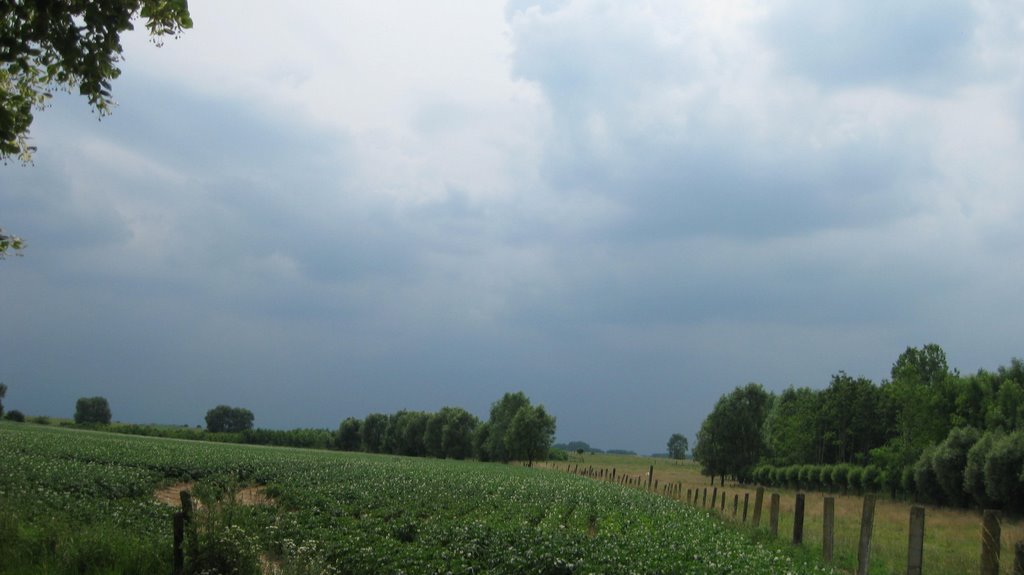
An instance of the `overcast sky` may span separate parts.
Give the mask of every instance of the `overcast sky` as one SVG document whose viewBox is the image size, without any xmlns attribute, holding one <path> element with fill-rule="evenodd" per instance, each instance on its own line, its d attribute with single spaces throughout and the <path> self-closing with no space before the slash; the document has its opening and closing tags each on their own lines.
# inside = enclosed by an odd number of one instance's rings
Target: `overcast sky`
<svg viewBox="0 0 1024 575">
<path fill-rule="evenodd" d="M 34 166 L 0 165 L 0 225 L 28 240 L 24 256 L 0 261 L 0 379 L 10 387 L 4 405 L 31 414 L 71 416 L 78 396 L 104 395 L 119 421 L 201 424 L 207 409 L 221 403 L 250 408 L 263 428 L 334 427 L 346 416 L 457 405 L 484 417 L 503 392 L 520 390 L 558 416 L 558 439 L 647 453 L 664 451 L 670 433 L 693 435 L 720 395 L 753 380 L 776 392 L 791 385 L 824 388 L 839 370 L 881 381 L 904 348 L 938 342 L 961 373 L 997 368 L 1024 354 L 1024 4 L 1015 0 L 621 1 L 450 0 L 403 2 L 192 0 L 195 28 L 157 48 L 140 32 L 124 39 L 126 60 L 113 90 L 120 107 L 100 122 L 80 96 L 59 96 L 32 126 Z"/>
</svg>

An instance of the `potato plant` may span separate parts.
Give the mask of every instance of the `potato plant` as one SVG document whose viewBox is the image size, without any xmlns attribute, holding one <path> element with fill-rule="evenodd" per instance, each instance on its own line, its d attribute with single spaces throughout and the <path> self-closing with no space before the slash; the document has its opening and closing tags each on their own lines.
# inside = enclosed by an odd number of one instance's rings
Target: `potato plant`
<svg viewBox="0 0 1024 575">
<path fill-rule="evenodd" d="M 288 573 L 510 573 L 560 574 L 579 573 L 821 573 L 829 570 L 795 556 L 792 548 L 752 540 L 703 512 L 646 492 L 547 471 L 506 465 L 180 441 L 1 424 L 0 439 L 0 543 L 0 572 L 97 573 L 170 572 L 172 508 L 152 499 L 156 488 L 184 481 L 195 482 L 194 492 L 207 506 L 207 520 L 216 522 L 218 532 L 240 541 Z M 232 491 L 246 485 L 262 485 L 274 504 L 246 507 L 230 504 Z"/>
</svg>

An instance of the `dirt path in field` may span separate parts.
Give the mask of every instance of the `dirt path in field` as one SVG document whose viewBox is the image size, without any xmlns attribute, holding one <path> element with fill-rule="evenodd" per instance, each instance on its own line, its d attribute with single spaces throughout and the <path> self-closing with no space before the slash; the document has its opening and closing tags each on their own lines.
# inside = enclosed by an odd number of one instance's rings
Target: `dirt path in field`
<svg viewBox="0 0 1024 575">
<path fill-rule="evenodd" d="M 237 504 L 249 506 L 260 505 L 270 505 L 274 503 L 272 499 L 266 493 L 263 487 L 255 486 L 240 489 L 235 495 L 234 500 Z M 180 491 L 191 491 L 193 483 L 185 482 L 172 485 L 154 492 L 154 498 L 159 502 L 174 507 L 181 507 Z M 197 507 L 202 507 L 201 503 L 196 500 L 192 500 Z"/>
</svg>

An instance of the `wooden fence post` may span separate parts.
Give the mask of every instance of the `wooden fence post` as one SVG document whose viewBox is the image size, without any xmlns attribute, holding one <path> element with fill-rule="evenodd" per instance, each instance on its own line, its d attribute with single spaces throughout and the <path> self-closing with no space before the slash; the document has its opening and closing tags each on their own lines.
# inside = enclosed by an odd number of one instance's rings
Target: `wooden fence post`
<svg viewBox="0 0 1024 575">
<path fill-rule="evenodd" d="M 778 536 L 778 530 L 780 506 L 780 495 L 777 493 L 771 493 L 770 512 L 770 530 L 773 537 Z"/>
<path fill-rule="evenodd" d="M 803 534 L 805 503 L 805 494 L 801 493 L 797 493 L 796 496 L 794 516 L 793 535 L 792 541 L 794 545 L 801 545 L 803 541 Z"/>
<path fill-rule="evenodd" d="M 184 512 L 176 512 L 173 516 L 173 575 L 183 575 L 184 571 L 184 553 L 183 549 L 184 535 Z"/>
<path fill-rule="evenodd" d="M 713 490 L 711 508 L 714 509 L 717 507 L 717 499 L 718 489 L 716 486 Z"/>
<path fill-rule="evenodd" d="M 702 507 L 707 507 L 707 487 L 703 488 Z"/>
<path fill-rule="evenodd" d="M 761 512 L 763 503 L 764 491 L 764 487 L 758 487 L 756 491 L 753 515 L 753 525 L 755 528 L 759 526 L 761 516 Z"/>
<path fill-rule="evenodd" d="M 823 538 L 822 545 L 824 561 L 831 563 L 834 557 L 834 532 L 835 510 L 835 501 L 834 497 L 824 497 L 823 520 Z"/>
<path fill-rule="evenodd" d="M 686 494 L 687 504 L 691 504 L 691 491 L 693 491 L 689 488 L 688 487 Z"/>
<path fill-rule="evenodd" d="M 857 575 L 867 575 L 870 556 L 871 541 L 873 526 L 873 518 L 875 506 L 875 494 L 868 494 L 864 496 L 863 504 L 861 529 L 858 552 L 858 562 Z"/>
<path fill-rule="evenodd" d="M 745 524 L 747 520 L 748 511 L 749 497 L 749 492 L 744 494 L 744 502 L 743 509 L 742 522 Z"/>
<path fill-rule="evenodd" d="M 1013 570 L 1013 575 L 1024 575 L 1024 541 L 1018 541 L 1015 545 L 1015 556 Z"/>
<path fill-rule="evenodd" d="M 907 575 L 921 575 L 923 567 L 923 552 L 925 521 L 925 508 L 921 506 L 913 506 L 910 511 L 908 546 L 908 552 Z"/>
<path fill-rule="evenodd" d="M 996 510 L 984 510 L 983 517 L 982 542 L 981 569 L 981 575 L 998 575 L 999 565 L 1001 530 L 1000 520 L 1001 516 L 1000 512 Z"/>
<path fill-rule="evenodd" d="M 727 496 L 726 492 L 723 490 L 720 506 L 720 511 L 723 515 L 725 512 L 726 502 Z"/>
<path fill-rule="evenodd" d="M 739 494 L 738 496 L 738 493 L 734 495 L 733 507 L 733 511 L 732 515 L 734 519 L 736 518 L 738 510 Z"/>
<path fill-rule="evenodd" d="M 651 488 L 652 483 L 653 479 L 653 464 L 651 464 L 649 469 L 648 480 L 648 490 L 652 489 Z"/>
</svg>

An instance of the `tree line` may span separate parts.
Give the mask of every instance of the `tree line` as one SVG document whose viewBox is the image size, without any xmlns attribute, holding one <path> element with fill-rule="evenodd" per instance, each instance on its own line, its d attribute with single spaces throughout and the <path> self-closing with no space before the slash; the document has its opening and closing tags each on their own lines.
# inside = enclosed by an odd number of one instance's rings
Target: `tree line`
<svg viewBox="0 0 1024 575">
<path fill-rule="evenodd" d="M 435 413 L 403 410 L 389 415 L 378 413 L 371 414 L 362 420 L 350 417 L 341 422 L 337 434 L 337 448 L 349 451 L 459 459 L 475 458 L 484 461 L 501 461 L 520 460 L 530 462 L 546 459 L 553 443 L 556 423 L 555 417 L 548 414 L 543 405 L 533 406 L 524 392 L 507 393 L 491 406 L 489 420 L 483 421 L 460 407 L 446 407 Z"/>
<path fill-rule="evenodd" d="M 752 382 L 721 397 L 701 425 L 693 455 L 708 476 L 769 485 L 861 491 L 883 491 L 924 502 L 961 506 L 976 505 L 1024 511 L 1024 363 L 1016 359 L 994 371 L 981 370 L 966 377 L 949 368 L 943 348 L 933 343 L 920 348 L 908 347 L 891 367 L 890 377 L 879 384 L 839 371 L 826 389 L 789 388 L 777 395 Z"/>
<path fill-rule="evenodd" d="M 76 425 L 90 427 L 102 426 L 109 431 L 128 434 L 235 443 L 357 451 L 400 455 L 507 462 L 512 460 L 533 461 L 546 459 L 551 451 L 556 427 L 556 418 L 548 413 L 543 405 L 533 405 L 524 392 L 508 393 L 492 404 L 488 420 L 484 421 L 460 407 L 445 407 L 436 412 L 401 410 L 391 414 L 373 413 L 360 420 L 351 416 L 342 421 L 336 431 L 325 429 L 274 430 L 253 428 L 254 414 L 246 408 L 219 405 L 207 411 L 205 429 L 183 427 L 128 424 L 111 424 L 111 409 L 105 397 L 82 397 L 76 403 L 74 421 Z M 0 382 L 0 417 L 7 387 Z M 18 412 L 9 420 L 24 421 L 24 416 Z"/>
</svg>

